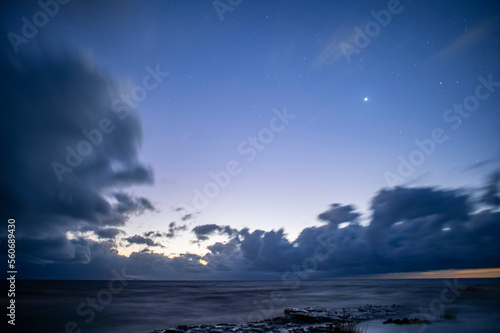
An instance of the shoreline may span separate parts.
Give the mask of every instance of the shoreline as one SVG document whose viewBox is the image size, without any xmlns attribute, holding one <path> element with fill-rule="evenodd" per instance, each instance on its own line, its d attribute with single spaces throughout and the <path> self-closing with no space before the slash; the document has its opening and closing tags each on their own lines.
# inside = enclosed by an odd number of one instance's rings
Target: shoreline
<svg viewBox="0 0 500 333">
<path fill-rule="evenodd" d="M 344 308 L 330 308 L 328 309 L 319 307 L 293 308 L 285 308 L 283 316 L 242 324 L 231 324 L 227 323 L 211 324 L 203 324 L 194 326 L 180 325 L 170 328 L 153 330 L 151 333 L 222 333 L 226 332 L 241 333 L 290 332 L 298 332 L 325 333 L 329 332 L 329 326 L 345 323 L 353 323 L 357 324 L 378 319 L 393 319 L 397 320 L 401 314 L 402 306 L 394 304 L 389 306 L 385 305 L 378 305 L 366 304 L 360 307 Z M 424 324 L 424 321 L 417 319 L 419 322 L 413 321 L 412 324 Z"/>
</svg>

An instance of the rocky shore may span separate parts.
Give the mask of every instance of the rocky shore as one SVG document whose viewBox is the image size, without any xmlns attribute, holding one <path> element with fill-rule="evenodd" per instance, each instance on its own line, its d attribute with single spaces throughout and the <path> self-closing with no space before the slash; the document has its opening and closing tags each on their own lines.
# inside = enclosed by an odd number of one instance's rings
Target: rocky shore
<svg viewBox="0 0 500 333">
<path fill-rule="evenodd" d="M 344 322 L 354 322 L 356 323 L 376 319 L 384 319 L 398 315 L 400 306 L 396 305 L 386 306 L 365 304 L 364 306 L 353 308 L 332 308 L 328 309 L 316 307 L 310 307 L 302 309 L 294 308 L 288 308 L 284 310 L 284 316 L 238 325 L 234 324 L 222 323 L 214 325 L 208 324 L 204 324 L 197 326 L 189 326 L 181 325 L 174 328 L 155 330 L 154 333 L 223 333 L 227 332 L 236 333 L 264 333 L 268 332 L 277 333 L 291 332 L 292 333 L 326 333 L 329 325 Z"/>
</svg>

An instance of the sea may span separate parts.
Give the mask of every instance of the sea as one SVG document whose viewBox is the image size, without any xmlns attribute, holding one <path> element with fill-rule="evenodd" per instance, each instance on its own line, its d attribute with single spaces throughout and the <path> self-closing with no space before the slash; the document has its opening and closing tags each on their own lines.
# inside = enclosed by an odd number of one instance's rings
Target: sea
<svg viewBox="0 0 500 333">
<path fill-rule="evenodd" d="M 226 323 L 239 324 L 283 315 L 284 308 L 324 307 L 329 308 L 356 307 L 367 304 L 382 305 L 400 305 L 401 317 L 408 316 L 431 320 L 431 325 L 408 325 L 382 324 L 383 320 L 374 320 L 361 324 L 366 333 L 389 332 L 400 333 L 409 332 L 429 333 L 438 332 L 500 332 L 500 279 L 480 279 L 378 280 L 346 279 L 342 280 L 299 281 L 292 284 L 279 281 L 128 281 L 122 283 L 118 281 L 76 281 L 22 280 L 16 282 L 15 326 L 7 324 L 8 316 L 2 318 L 8 329 L 1 332 L 94 333 L 147 333 L 180 325 L 192 325 Z M 453 319 L 441 318 L 447 310 L 457 314 Z M 4 312 L 8 297 L 3 294 L 2 301 Z"/>
</svg>

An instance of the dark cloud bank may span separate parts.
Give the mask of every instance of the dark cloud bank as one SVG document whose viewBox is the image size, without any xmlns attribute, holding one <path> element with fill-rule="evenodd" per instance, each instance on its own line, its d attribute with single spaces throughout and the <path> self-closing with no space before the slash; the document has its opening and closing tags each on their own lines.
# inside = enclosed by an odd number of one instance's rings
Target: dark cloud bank
<svg viewBox="0 0 500 333">
<path fill-rule="evenodd" d="M 117 227 L 123 226 L 130 216 L 153 210 L 153 206 L 148 199 L 129 195 L 125 189 L 134 184 L 153 183 L 152 171 L 138 160 L 137 155 L 141 140 L 141 123 L 131 110 L 116 112 L 111 107 L 121 93 L 114 82 L 104 73 L 95 68 L 93 61 L 70 51 L 51 52 L 52 56 L 42 56 L 43 50 L 33 51 L 33 55 L 14 54 L 4 45 L 0 58 L 1 85 L 0 94 L 3 106 L 0 115 L 0 144 L 2 156 L 1 166 L 0 213 L 3 221 L 12 218 L 16 219 L 17 255 L 18 263 L 29 268 L 24 270 L 25 277 L 37 277 L 36 268 L 38 264 L 87 264 L 92 261 L 94 243 L 84 238 L 68 239 L 67 232 L 93 232 L 99 237 L 110 239 L 121 233 Z M 2 239 L 2 254 L 6 254 L 5 239 Z"/>
<path fill-rule="evenodd" d="M 137 155 L 141 139 L 141 123 L 132 112 L 126 116 L 113 112 L 111 106 L 121 92 L 108 76 L 80 57 L 67 52 L 51 57 L 29 57 L 2 52 L 1 62 L 1 100 L 4 105 L 1 115 L 1 219 L 16 218 L 17 255 L 20 278 L 83 279 L 110 279 L 112 269 L 124 270 L 130 278 L 159 279 L 280 279 L 292 272 L 302 278 L 319 278 L 397 272 L 500 267 L 500 248 L 499 175 L 494 173 L 486 187 L 474 193 L 470 191 L 434 188 L 401 188 L 383 189 L 372 198 L 370 225 L 359 225 L 360 213 L 351 205 L 334 204 L 318 216 L 321 225 L 304 229 L 296 240 L 288 240 L 283 229 L 269 231 L 244 229 L 240 230 L 215 224 L 200 225 L 192 229 L 194 241 L 207 245 L 209 251 L 204 257 L 186 253 L 172 259 L 154 252 L 162 247 L 158 239 L 171 239 L 187 227 L 172 222 L 162 231 L 154 231 L 128 237 L 120 229 L 131 215 L 137 215 L 156 210 L 148 199 L 129 195 L 126 190 L 130 185 L 152 182 L 152 172 L 139 161 Z M 82 140 L 89 140 L 82 132 L 98 128 L 103 119 L 108 119 L 115 128 L 108 133 L 103 133 L 101 143 L 92 146 L 92 151 L 60 179 L 54 170 L 54 160 L 66 165 L 67 147 L 75 149 Z M 127 257 L 119 255 L 115 249 L 118 236 L 127 244 L 139 244 L 146 248 Z M 83 237 L 69 238 L 67 232 L 91 232 L 99 241 Z M 223 234 L 228 241 L 212 243 L 210 237 Z M 5 233 L 2 233 L 2 260 L 6 260 Z M 193 217 L 188 214 L 182 220 L 189 220 Z"/>
</svg>

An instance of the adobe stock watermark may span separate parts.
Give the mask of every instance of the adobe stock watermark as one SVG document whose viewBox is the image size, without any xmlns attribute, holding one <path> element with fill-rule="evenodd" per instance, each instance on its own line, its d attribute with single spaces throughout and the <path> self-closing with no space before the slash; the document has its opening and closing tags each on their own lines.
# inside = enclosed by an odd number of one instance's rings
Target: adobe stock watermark
<svg viewBox="0 0 500 333">
<path fill-rule="evenodd" d="M 272 110 L 273 116 L 270 120 L 267 127 L 260 129 L 256 135 L 250 135 L 236 147 L 239 155 L 243 157 L 246 162 L 252 162 L 258 155 L 262 151 L 275 139 L 275 135 L 281 133 L 290 123 L 296 116 L 287 112 L 286 105 L 282 111 L 275 109 Z M 209 205 L 211 200 L 218 196 L 222 190 L 228 187 L 232 178 L 240 174 L 243 170 L 242 163 L 237 160 L 230 160 L 225 165 L 224 169 L 219 171 L 212 171 L 207 175 L 212 179 L 199 188 L 197 187 L 193 189 L 193 197 L 191 205 L 181 204 L 188 211 L 194 212 L 205 209 Z"/>
<path fill-rule="evenodd" d="M 20 45 L 26 44 L 38 35 L 40 29 L 41 29 L 47 25 L 51 18 L 55 17 L 59 13 L 60 5 L 67 5 L 71 0 L 41 0 L 37 2 L 41 9 L 33 14 L 30 21 L 26 16 L 20 17 L 23 24 L 21 30 L 21 34 L 17 34 L 13 32 L 9 32 L 7 36 L 15 52 L 18 53 Z"/>
<path fill-rule="evenodd" d="M 76 310 L 76 314 L 82 318 L 84 323 L 88 325 L 96 318 L 96 312 L 102 312 L 106 306 L 110 304 L 115 296 L 122 292 L 128 284 L 127 280 L 125 278 L 125 268 L 122 268 L 121 273 L 113 269 L 111 272 L 113 274 L 113 278 L 108 283 L 107 288 L 102 289 L 97 292 L 95 297 L 88 297 L 77 306 Z M 75 321 L 69 321 L 65 324 L 64 329 L 61 333 L 81 333 L 82 329 L 80 328 L 83 323 L 79 323 Z"/>
<path fill-rule="evenodd" d="M 69 145 L 65 146 L 66 154 L 64 163 L 53 161 L 51 166 L 57 178 L 60 183 L 64 180 L 63 176 L 67 173 L 72 173 L 74 168 L 78 167 L 84 159 L 93 153 L 94 147 L 101 145 L 106 134 L 110 134 L 117 128 L 110 118 L 105 117 L 98 122 L 97 127 L 89 130 L 83 129 L 81 133 L 83 138 L 73 148 Z M 111 111 L 116 114 L 119 120 L 125 120 L 130 114 L 132 109 L 135 109 L 139 104 L 147 98 L 148 92 L 156 89 L 159 85 L 170 73 L 161 71 L 157 64 L 154 71 L 149 65 L 145 69 L 147 73 L 142 80 L 142 85 L 137 85 L 132 87 L 129 94 L 124 94 L 119 98 L 114 99 L 110 106 Z"/>
<path fill-rule="evenodd" d="M 315 248 L 312 255 L 303 259 L 301 265 L 293 265 L 286 271 L 282 274 L 281 279 L 284 285 L 284 290 L 297 290 L 301 285 L 303 280 L 307 280 L 313 272 L 317 271 L 320 263 L 325 261 L 334 253 L 335 241 L 333 235 L 322 234 L 315 238 L 318 244 Z M 238 323 L 243 324 L 249 322 L 261 321 L 265 319 L 276 315 L 275 311 L 286 302 L 286 297 L 282 291 L 271 291 L 268 299 L 264 300 L 255 300 L 252 304 L 257 308 L 248 314 L 246 318 L 238 317 Z"/>
<path fill-rule="evenodd" d="M 369 21 L 364 25 L 363 29 L 358 26 L 353 27 L 354 33 L 352 43 L 345 41 L 343 41 L 338 45 L 349 64 L 352 60 L 353 54 L 359 54 L 365 48 L 370 45 L 371 41 L 381 33 L 382 28 L 386 27 L 391 23 L 393 15 L 397 15 L 401 13 L 404 7 L 401 5 L 399 0 L 389 0 L 387 4 L 387 9 L 383 9 L 377 12 L 373 10 L 369 13 L 373 19 Z M 410 2 L 412 0 L 406 0 Z"/>
<path fill-rule="evenodd" d="M 216 0 L 212 2 L 212 4 L 221 22 L 225 21 L 224 20 L 224 13 L 229 11 L 230 12 L 234 11 L 235 7 L 239 6 L 243 1 L 244 0 Z"/>
<path fill-rule="evenodd" d="M 397 168 L 397 173 L 386 171 L 384 175 L 387 185 L 391 187 L 401 185 L 410 177 L 414 174 L 416 168 L 420 166 L 433 154 L 437 151 L 437 146 L 450 138 L 444 129 L 437 127 L 432 130 L 429 137 L 422 140 L 415 139 L 414 142 L 417 147 L 409 153 L 407 159 L 401 155 L 398 156 L 399 164 Z M 444 122 L 450 124 L 453 131 L 455 131 L 461 127 L 463 119 L 467 119 L 479 108 L 480 102 L 489 99 L 498 87 L 500 87 L 500 81 L 493 81 L 491 72 L 487 78 L 480 75 L 476 79 L 480 82 L 476 87 L 473 94 L 466 96 L 461 104 L 454 103 L 452 108 L 448 108 L 442 115 Z"/>
<path fill-rule="evenodd" d="M 459 285 L 457 279 L 455 278 L 452 284 L 447 278 L 444 282 L 445 286 L 441 291 L 440 296 L 435 298 L 430 301 L 427 308 L 419 307 L 418 309 L 418 313 L 414 313 L 410 315 L 410 318 L 422 318 L 422 317 L 430 322 L 438 318 L 442 315 L 445 310 L 445 304 L 450 304 L 456 301 L 457 297 L 461 296 L 461 291 L 465 290 L 465 285 Z M 418 331 L 420 333 L 426 329 L 428 324 L 424 323 Z"/>
</svg>

